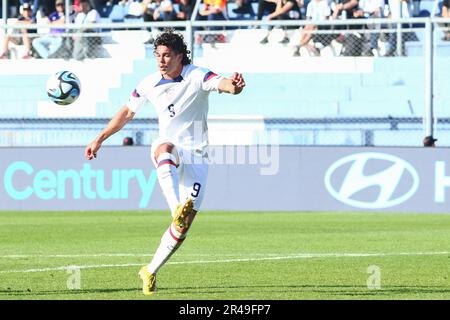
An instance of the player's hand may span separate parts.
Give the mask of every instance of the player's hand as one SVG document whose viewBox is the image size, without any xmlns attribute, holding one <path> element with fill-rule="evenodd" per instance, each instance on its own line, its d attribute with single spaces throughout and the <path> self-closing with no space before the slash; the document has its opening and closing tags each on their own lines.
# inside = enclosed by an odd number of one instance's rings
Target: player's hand
<svg viewBox="0 0 450 320">
<path fill-rule="evenodd" d="M 231 77 L 232 84 L 236 87 L 241 89 L 245 87 L 245 81 L 242 75 L 242 74 L 235 72 Z"/>
<path fill-rule="evenodd" d="M 101 143 L 97 142 L 97 140 L 95 140 L 92 142 L 86 147 L 85 152 L 85 156 L 86 160 L 92 160 L 92 159 L 97 157 L 97 152 L 100 148 L 101 147 Z"/>
</svg>

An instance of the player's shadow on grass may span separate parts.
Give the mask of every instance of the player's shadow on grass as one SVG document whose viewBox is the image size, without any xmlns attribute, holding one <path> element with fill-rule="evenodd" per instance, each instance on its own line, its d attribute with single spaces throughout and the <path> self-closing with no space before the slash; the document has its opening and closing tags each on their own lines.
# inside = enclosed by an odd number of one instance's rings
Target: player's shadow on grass
<svg viewBox="0 0 450 320">
<path fill-rule="evenodd" d="M 370 289 L 365 286 L 343 285 L 289 285 L 277 286 L 271 285 L 247 286 L 244 285 L 240 286 L 218 286 L 196 287 L 178 287 L 160 288 L 158 292 L 165 294 L 216 294 L 221 293 L 228 294 L 234 290 L 238 293 L 265 293 L 301 293 L 318 293 L 336 295 L 363 296 L 374 296 L 400 294 L 429 294 L 450 293 L 450 286 L 399 286 L 383 286 L 379 289 Z"/>
<path fill-rule="evenodd" d="M 114 288 L 110 289 L 77 289 L 51 290 L 0 290 L 0 296 L 3 295 L 30 296 L 53 295 L 67 295 L 90 294 L 108 293 L 127 292 L 134 292 L 139 293 L 143 289 L 139 288 Z"/>
<path fill-rule="evenodd" d="M 318 294 L 326 294 L 338 296 L 350 296 L 361 297 L 399 295 L 408 294 L 450 294 L 450 286 L 383 286 L 379 289 L 369 289 L 365 286 L 343 285 L 285 285 L 281 286 L 269 285 L 244 285 L 228 286 L 222 286 L 177 287 L 164 287 L 158 288 L 158 296 L 166 296 L 189 294 L 225 294 L 230 295 L 233 291 L 237 294 L 244 293 L 284 293 L 287 295 L 294 293 L 305 294 L 305 293 Z M 99 288 L 97 289 L 82 289 L 40 290 L 33 290 L 29 289 L 25 290 L 0 290 L 0 296 L 27 296 L 64 295 L 103 294 L 125 292 L 132 292 L 141 293 L 141 288 Z"/>
</svg>

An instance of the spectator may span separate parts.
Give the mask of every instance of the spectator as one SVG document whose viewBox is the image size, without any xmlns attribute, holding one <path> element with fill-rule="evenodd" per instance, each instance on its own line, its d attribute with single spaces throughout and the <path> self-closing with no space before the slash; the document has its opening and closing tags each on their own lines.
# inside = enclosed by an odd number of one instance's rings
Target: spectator
<svg viewBox="0 0 450 320">
<path fill-rule="evenodd" d="M 72 8 L 73 12 L 78 12 L 82 9 L 81 8 L 80 0 L 73 0 Z"/>
<path fill-rule="evenodd" d="M 25 3 L 29 3 L 31 5 L 32 9 L 32 13 L 35 18 L 40 5 L 40 0 L 32 0 L 28 1 L 22 0 L 20 1 L 22 5 Z"/>
<path fill-rule="evenodd" d="M 249 17 L 254 17 L 255 15 L 255 13 L 251 4 L 252 0 L 236 0 L 236 8 L 232 10 L 238 17 L 242 17 L 243 15 L 248 14 L 251 16 Z"/>
<path fill-rule="evenodd" d="M 344 56 L 359 56 L 362 54 L 364 38 L 364 35 L 355 31 L 350 33 L 348 32 L 344 32 L 336 37 L 336 41 L 342 44 L 342 48 L 340 54 Z M 359 0 L 336 0 L 338 1 L 335 6 L 332 13 L 331 19 L 362 19 L 363 17 L 362 11 L 358 10 Z M 360 30 L 364 29 L 364 24 L 359 25 L 353 24 L 344 25 L 335 26 L 332 28 L 339 30 L 345 29 L 346 30 Z"/>
<path fill-rule="evenodd" d="M 191 18 L 195 3 L 195 0 L 180 0 L 179 6 L 179 10 L 176 15 L 178 21 L 179 20 L 190 20 Z"/>
<path fill-rule="evenodd" d="M 153 14 L 154 21 L 172 21 L 176 19 L 176 14 L 171 0 L 156 0 L 156 8 L 154 11 L 154 16 Z"/>
<path fill-rule="evenodd" d="M 53 0 L 31 0 L 34 1 L 33 6 L 33 11 L 36 17 L 38 12 L 39 12 L 41 17 L 46 17 L 56 10 L 55 5 L 55 1 Z"/>
<path fill-rule="evenodd" d="M 2 45 L 3 52 L 0 56 L 0 59 L 7 59 L 9 56 L 9 44 L 10 42 L 16 45 L 24 45 L 26 54 L 22 56 L 22 59 L 27 59 L 31 58 L 31 43 L 30 39 L 29 34 L 36 33 L 36 29 L 14 29 L 12 35 L 6 35 L 3 41 L 3 47 Z M 25 3 L 20 6 L 20 14 L 18 18 L 17 24 L 20 25 L 32 24 L 36 22 L 35 18 L 32 13 L 32 7 L 29 3 Z M 16 36 L 20 33 L 22 34 L 21 38 Z"/>
<path fill-rule="evenodd" d="M 442 17 L 445 18 L 450 18 L 450 0 L 445 0 L 443 1 L 442 10 Z M 450 41 L 450 31 L 448 30 L 449 24 L 444 24 L 444 26 L 446 29 L 444 31 L 445 34 L 442 40 L 446 41 Z"/>
<path fill-rule="evenodd" d="M 151 0 L 143 0 L 142 3 L 142 16 L 145 22 L 149 22 L 154 21 L 154 13 L 157 6 L 156 2 Z"/>
<path fill-rule="evenodd" d="M 155 2 L 151 0 L 143 0 L 140 4 L 140 8 L 139 13 L 137 9 L 136 12 L 139 15 L 134 17 L 135 18 L 141 18 L 146 22 L 150 22 L 155 21 L 154 16 L 155 10 L 157 6 L 156 2 Z M 148 31 L 148 39 L 143 43 L 146 44 L 152 44 L 154 41 L 152 34 L 152 28 L 147 26 L 146 30 Z"/>
<path fill-rule="evenodd" d="M 274 12 L 270 13 L 267 17 L 268 20 L 283 20 L 300 19 L 300 10 L 298 4 L 296 0 L 277 0 L 276 8 Z M 262 44 L 268 43 L 268 39 L 273 28 L 274 27 L 269 27 L 269 31 L 267 35 L 259 42 Z M 285 44 L 289 42 L 289 38 L 287 37 L 286 28 L 284 27 L 283 29 L 285 33 L 283 39 L 279 42 Z"/>
<path fill-rule="evenodd" d="M 203 8 L 199 10 L 199 20 L 218 21 L 227 20 L 227 0 L 203 0 Z M 196 43 L 200 44 L 203 42 L 210 43 L 213 48 L 216 42 L 224 42 L 224 35 L 216 34 L 208 34 L 204 35 L 198 35 L 196 39 Z M 224 27 L 206 27 L 205 30 L 219 30 L 224 29 Z"/>
<path fill-rule="evenodd" d="M 140 9 L 139 15 L 135 15 L 135 17 L 142 16 L 145 21 L 172 21 L 176 19 L 176 13 L 173 5 L 171 0 L 145 0 L 140 4 L 143 9 Z M 138 1 L 133 3 L 138 4 Z"/>
<path fill-rule="evenodd" d="M 435 147 L 435 142 L 438 140 L 436 139 L 431 135 L 432 136 L 427 136 L 423 139 L 423 143 L 424 147 Z"/>
<path fill-rule="evenodd" d="M 318 21 L 324 21 L 330 18 L 331 12 L 331 8 L 327 0 L 313 0 L 308 3 L 306 13 L 306 19 L 313 22 Z M 301 33 L 300 40 L 300 45 L 296 46 L 296 50 L 294 52 L 294 56 L 300 56 L 300 50 L 304 45 L 311 53 L 312 51 L 314 55 L 318 55 L 317 49 L 313 46 L 309 44 L 310 40 L 313 39 L 323 40 L 321 38 L 325 36 L 317 35 L 312 34 L 315 30 L 326 30 L 330 28 L 329 26 L 323 26 L 325 25 L 318 26 L 311 24 L 307 24 L 303 29 Z"/>
<path fill-rule="evenodd" d="M 268 14 L 273 13 L 276 9 L 277 4 L 277 0 L 259 0 L 258 7 L 257 19 L 262 21 L 262 17 L 265 15 L 266 11 Z"/>
<path fill-rule="evenodd" d="M 412 15 L 412 0 L 388 0 L 390 15 L 389 13 L 390 18 L 396 19 L 405 18 L 410 18 Z M 385 56 L 394 56 L 397 49 L 397 32 L 393 32 L 389 34 L 388 49 Z M 404 31 L 401 34 L 402 51 L 400 54 L 404 55 L 404 48 L 405 48 L 404 44 L 406 41 L 406 35 Z M 390 28 L 397 28 L 397 24 L 391 24 Z M 407 28 L 410 26 L 407 24 L 402 24 L 402 28 Z"/>
<path fill-rule="evenodd" d="M 339 16 L 343 19 L 352 18 L 354 18 L 354 13 L 358 8 L 359 1 L 357 0 L 337 0 L 336 4 L 333 11 L 332 18 L 337 20 Z"/>
<path fill-rule="evenodd" d="M 124 16 L 124 18 L 129 19 L 138 19 L 142 18 L 143 12 L 145 5 L 150 1 L 137 2 L 139 1 L 131 1 L 127 3 L 128 8 L 127 12 Z"/>
<path fill-rule="evenodd" d="M 359 7 L 358 12 L 359 10 L 359 16 L 366 18 L 384 18 L 384 0 L 360 0 Z M 363 55 L 369 56 L 373 56 L 378 55 L 378 42 L 380 31 L 375 29 L 380 29 L 380 25 L 371 24 L 367 27 L 373 31 L 370 34 L 370 46 L 368 50 Z"/>
<path fill-rule="evenodd" d="M 42 0 L 7 0 L 7 6 L 9 6 L 8 14 L 8 18 L 9 17 L 17 16 L 17 10 L 21 11 L 24 4 L 30 5 L 32 9 L 32 14 L 35 18 L 38 10 L 40 6 L 40 2 L 44 1 Z M 0 7 L 3 7 L 3 0 L 0 0 Z M 0 13 L 2 12 L 2 8 L 0 8 Z M 0 14 L 0 19 L 2 16 L 2 14 Z"/>
<path fill-rule="evenodd" d="M 32 45 L 41 58 L 47 59 L 51 55 L 55 53 L 63 44 L 63 39 L 62 34 L 65 33 L 65 29 L 59 28 L 50 28 L 49 35 L 33 39 Z M 52 13 L 48 16 L 47 21 L 51 26 L 56 26 L 61 25 L 65 23 L 65 11 L 64 0 L 56 0 L 55 3 L 56 11 Z"/>
<path fill-rule="evenodd" d="M 101 37 L 92 37 L 86 36 L 82 34 L 79 34 L 73 37 L 74 45 L 73 58 L 77 60 L 82 60 L 86 58 L 94 57 L 98 47 L 101 43 Z M 79 26 L 78 33 L 88 33 L 99 32 L 96 30 L 90 29 L 86 29 L 83 25 L 90 23 L 98 23 L 100 19 L 99 13 L 93 8 L 89 0 L 80 0 L 80 10 L 76 15 L 74 23 Z"/>
<path fill-rule="evenodd" d="M 204 0 L 204 4 L 202 9 L 199 12 L 200 17 L 201 15 L 201 20 L 215 21 L 220 20 L 227 20 L 226 8 L 227 4 L 227 0 Z M 217 29 L 218 28 L 211 28 L 211 30 Z"/>
</svg>

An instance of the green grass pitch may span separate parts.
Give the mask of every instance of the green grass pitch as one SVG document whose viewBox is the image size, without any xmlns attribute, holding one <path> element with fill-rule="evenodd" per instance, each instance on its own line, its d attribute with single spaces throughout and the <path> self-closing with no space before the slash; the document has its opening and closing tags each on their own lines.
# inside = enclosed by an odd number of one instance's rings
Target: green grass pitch
<svg viewBox="0 0 450 320">
<path fill-rule="evenodd" d="M 207 299 L 425 299 L 450 299 L 450 215 L 426 214 L 347 213 L 227 212 L 199 212 L 184 244 L 158 274 L 157 294 L 149 297 L 143 296 L 137 274 L 140 267 L 149 262 L 170 220 L 169 212 L 149 211 L 145 212 L 0 212 L 0 299 L 166 299 L 186 300 Z M 67 270 L 71 266 L 76 266 L 79 271 Z"/>
</svg>

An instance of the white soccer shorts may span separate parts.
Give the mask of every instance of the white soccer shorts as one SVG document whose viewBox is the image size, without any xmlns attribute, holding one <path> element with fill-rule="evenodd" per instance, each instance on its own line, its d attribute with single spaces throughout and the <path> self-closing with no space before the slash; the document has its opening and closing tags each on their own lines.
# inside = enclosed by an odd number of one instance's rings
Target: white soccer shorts
<svg viewBox="0 0 450 320">
<path fill-rule="evenodd" d="M 192 198 L 194 205 L 194 210 L 199 211 L 201 205 L 205 194 L 208 171 L 208 159 L 197 154 L 195 154 L 191 151 L 179 146 L 167 139 L 159 138 L 152 142 L 151 151 L 151 157 L 153 164 L 157 167 L 155 156 L 155 152 L 158 146 L 164 143 L 170 143 L 175 145 L 174 151 L 172 152 L 178 161 L 177 174 L 178 172 L 180 189 L 179 190 L 180 202 L 183 203 L 188 198 Z"/>
</svg>

